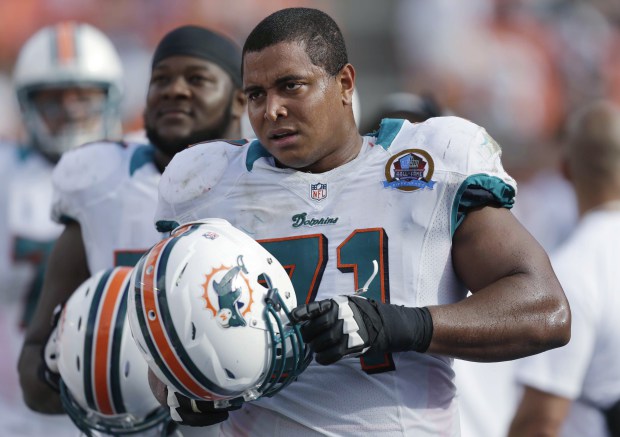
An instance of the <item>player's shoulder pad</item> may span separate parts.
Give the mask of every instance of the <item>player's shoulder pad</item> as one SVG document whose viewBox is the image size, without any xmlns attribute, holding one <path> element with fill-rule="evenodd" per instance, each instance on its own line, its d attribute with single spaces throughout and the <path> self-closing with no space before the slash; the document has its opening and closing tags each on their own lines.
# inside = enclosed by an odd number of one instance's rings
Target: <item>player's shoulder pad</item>
<svg viewBox="0 0 620 437">
<path fill-rule="evenodd" d="M 54 187 L 62 191 L 75 191 L 82 190 L 106 180 L 115 173 L 124 169 L 123 163 L 128 153 L 128 145 L 123 142 L 99 141 L 86 144 L 77 148 L 65 152 L 54 169 L 52 177 Z"/>
<path fill-rule="evenodd" d="M 409 147 L 411 143 L 415 143 L 419 146 L 422 142 L 428 146 L 446 145 L 453 140 L 459 140 L 460 143 L 464 140 L 471 140 L 482 128 L 476 124 L 463 118 L 451 116 L 435 117 L 420 123 L 412 123 L 406 120 L 394 119 L 384 119 L 378 132 L 377 143 L 387 150 L 389 148 L 393 153 L 396 149 Z"/>
<path fill-rule="evenodd" d="M 475 168 L 481 169 L 485 167 L 485 162 L 490 165 L 501 158 L 501 148 L 486 131 L 484 128 L 466 119 L 454 116 L 445 116 L 428 119 L 424 122 L 415 124 L 404 122 L 399 131 L 394 137 L 394 146 L 390 148 L 390 153 L 397 153 L 405 149 L 421 149 L 429 153 L 433 158 L 438 169 L 467 173 Z"/>
<path fill-rule="evenodd" d="M 166 168 L 162 176 L 159 187 L 159 191 L 161 199 L 171 204 L 175 204 L 185 202 L 195 198 L 206 192 L 210 191 L 218 182 L 224 174 L 232 159 L 242 153 L 246 145 L 244 141 L 229 141 L 217 140 L 195 144 L 176 154 Z"/>
</svg>

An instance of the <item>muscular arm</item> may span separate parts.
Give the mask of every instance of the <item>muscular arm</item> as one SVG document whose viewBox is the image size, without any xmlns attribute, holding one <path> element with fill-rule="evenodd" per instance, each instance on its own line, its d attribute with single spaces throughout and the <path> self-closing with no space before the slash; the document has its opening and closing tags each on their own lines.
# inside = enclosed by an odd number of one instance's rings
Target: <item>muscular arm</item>
<svg viewBox="0 0 620 437">
<path fill-rule="evenodd" d="M 470 211 L 454 235 L 452 254 L 454 269 L 467 288 L 472 291 L 472 296 L 454 304 L 429 307 L 433 320 L 434 332 L 428 352 L 447 355 L 473 361 L 499 361 L 513 359 L 537 353 L 566 344 L 570 337 L 570 311 L 565 295 L 553 271 L 545 251 L 509 211 L 503 208 L 484 207 Z"/>
<path fill-rule="evenodd" d="M 534 389 L 526 386 L 519 406 L 510 427 L 509 433 L 509 437 L 528 436 L 538 436 L 543 437 L 559 435 L 562 425 L 568 413 L 571 404 L 571 400 L 566 398 L 557 396 Z"/>
<path fill-rule="evenodd" d="M 18 366 L 21 386 L 25 402 L 32 410 L 43 413 L 52 414 L 64 413 L 58 394 L 39 378 L 38 373 L 42 358 L 41 349 L 44 345 L 51 331 L 50 323 L 53 311 L 57 304 L 66 301 L 74 290 L 90 276 L 80 226 L 77 222 L 71 222 L 67 226 L 55 244 L 48 261 L 42 292 L 32 321 L 27 330 L 24 344 L 21 351 Z"/>
</svg>

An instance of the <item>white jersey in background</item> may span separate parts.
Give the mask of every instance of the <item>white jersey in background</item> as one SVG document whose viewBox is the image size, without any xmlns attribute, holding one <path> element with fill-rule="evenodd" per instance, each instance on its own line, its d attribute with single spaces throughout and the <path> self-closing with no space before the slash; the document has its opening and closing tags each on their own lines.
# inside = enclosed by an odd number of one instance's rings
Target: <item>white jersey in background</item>
<svg viewBox="0 0 620 437">
<path fill-rule="evenodd" d="M 453 303 L 464 298 L 467 293 L 451 268 L 451 238 L 467 207 L 490 203 L 510 207 L 517 189 L 514 180 L 502 169 L 499 147 L 481 127 L 457 117 L 442 117 L 415 125 L 402 120 L 384 120 L 376 137 L 365 137 L 358 158 L 320 175 L 275 167 L 273 159 L 256 140 L 242 146 L 222 142 L 198 144 L 176 155 L 163 174 L 156 217 L 161 230 L 169 230 L 177 224 L 208 217 L 222 217 L 263 244 L 291 272 L 298 303 L 330 298 L 340 294 L 352 294 L 369 280 L 373 271 L 373 260 L 379 264 L 378 274 L 370 283 L 366 297 L 411 307 Z M 311 435 L 320 430 L 328 435 L 374 435 L 459 436 L 459 416 L 450 358 L 428 354 L 405 352 L 342 360 L 327 367 L 312 363 L 298 380 L 273 397 L 261 399 L 233 412 L 222 427 L 225 435 Z"/>
<path fill-rule="evenodd" d="M 620 341 L 617 336 L 620 331 L 620 230 L 620 210 L 615 210 L 594 210 L 583 218 L 570 238 L 551 257 L 553 267 L 562 285 L 570 304 L 572 316 L 571 340 L 566 346 L 519 360 L 517 367 L 517 379 L 519 383 L 542 391 L 573 400 L 568 416 L 562 428 L 561 436 L 609 436 L 601 410 L 608 408 L 620 399 Z"/>
<path fill-rule="evenodd" d="M 157 231 L 153 223 L 157 200 L 157 188 L 161 175 L 154 162 L 154 149 L 152 145 L 124 142 L 100 142 L 87 144 L 64 154 L 53 173 L 54 192 L 53 209 L 53 218 L 62 224 L 72 219 L 80 224 L 90 272 L 94 274 L 100 270 L 118 266 L 133 266 L 145 251 L 162 238 L 162 234 Z M 218 427 L 192 428 L 183 426 L 178 428 L 185 437 L 197 435 L 204 437 L 216 435 Z"/>
<path fill-rule="evenodd" d="M 42 285 L 45 262 L 54 242 L 62 230 L 62 226 L 53 222 L 50 217 L 52 198 L 51 177 L 53 165 L 33 149 L 22 148 L 10 143 L 0 143 L 0 243 L 0 349 L 2 353 L 0 364 L 0 435 L 61 437 L 75 434 L 72 423 L 65 417 L 42 415 L 29 410 L 23 401 L 17 369 L 17 363 L 24 337 L 24 328 L 32 316 Z"/>
<path fill-rule="evenodd" d="M 117 142 L 99 142 L 85 145 L 65 153 L 53 173 L 54 196 L 53 205 L 53 219 L 61 223 L 73 220 L 80 224 L 87 256 L 88 266 L 91 273 L 116 266 L 133 266 L 144 252 L 161 239 L 161 235 L 152 224 L 157 200 L 157 187 L 161 174 L 153 162 L 154 149 L 151 145 Z"/>
</svg>

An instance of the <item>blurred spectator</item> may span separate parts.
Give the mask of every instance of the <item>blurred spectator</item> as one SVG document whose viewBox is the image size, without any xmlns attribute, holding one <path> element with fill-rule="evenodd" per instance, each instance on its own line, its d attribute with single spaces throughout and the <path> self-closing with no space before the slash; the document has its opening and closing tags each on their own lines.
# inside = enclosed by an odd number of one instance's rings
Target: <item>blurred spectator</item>
<svg viewBox="0 0 620 437">
<path fill-rule="evenodd" d="M 399 118 L 408 120 L 412 122 L 422 122 L 429 118 L 440 116 L 442 112 L 434 98 L 429 94 L 420 94 L 420 95 L 404 92 L 396 92 L 386 96 L 379 105 L 379 109 L 371 120 L 361 130 L 362 133 L 369 133 L 378 130 L 381 120 L 385 118 Z"/>
<path fill-rule="evenodd" d="M 51 220 L 50 213 L 52 201 L 51 173 L 56 162 L 65 151 L 89 141 L 104 138 L 121 138 L 121 125 L 118 107 L 120 102 L 122 68 L 117 52 L 107 37 L 93 26 L 74 22 L 62 22 L 41 29 L 27 40 L 19 54 L 14 71 L 13 80 L 27 137 L 25 144 L 0 143 L 0 176 L 2 180 L 0 195 L 0 345 L 4 355 L 0 365 L 0 407 L 3 419 L 0 425 L 0 435 L 68 435 L 74 428 L 66 418 L 52 418 L 36 415 L 27 409 L 21 397 L 16 367 L 23 336 L 21 329 L 29 322 L 40 293 L 47 256 L 62 227 Z"/>
<path fill-rule="evenodd" d="M 564 347 L 520 360 L 517 365 L 517 380 L 526 387 L 510 430 L 510 436 L 539 435 L 582 436 L 620 436 L 620 343 L 617 334 L 620 330 L 620 274 L 617 266 L 620 252 L 620 107 L 606 102 L 598 102 L 579 112 L 570 128 L 565 157 L 566 172 L 576 190 L 580 217 L 579 225 L 569 239 L 552 257 L 552 263 L 570 303 L 572 315 L 572 336 L 570 342 Z"/>
</svg>

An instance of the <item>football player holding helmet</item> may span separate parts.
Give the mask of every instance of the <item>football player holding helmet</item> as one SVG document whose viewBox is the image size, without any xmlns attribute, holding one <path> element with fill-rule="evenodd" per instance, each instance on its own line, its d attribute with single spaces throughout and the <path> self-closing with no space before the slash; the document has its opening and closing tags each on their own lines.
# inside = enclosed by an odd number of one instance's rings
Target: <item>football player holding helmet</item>
<svg viewBox="0 0 620 437">
<path fill-rule="evenodd" d="M 312 355 L 302 340 L 298 326 L 289 320 L 290 310 L 296 306 L 295 293 L 288 273 L 276 259 L 256 241 L 223 219 L 206 219 L 183 225 L 172 232 L 170 237 L 154 245 L 138 262 L 132 275 L 129 309 L 130 326 L 141 351 L 155 375 L 173 391 L 193 400 L 214 402 L 215 408 L 230 408 L 263 396 L 271 396 L 294 380 L 307 367 Z M 180 421 L 175 415 L 174 405 L 170 405 L 173 419 Z"/>
<path fill-rule="evenodd" d="M 30 143 L 52 161 L 57 161 L 62 153 L 69 149 L 94 140 L 121 138 L 121 126 L 119 108 L 121 93 L 122 65 L 116 50 L 109 39 L 97 29 L 85 23 L 63 22 L 43 28 L 34 34 L 24 45 L 19 54 L 14 71 L 14 84 Z"/>
<path fill-rule="evenodd" d="M 53 380 L 56 373 L 59 377 L 59 387 L 64 408 L 77 427 L 87 435 L 100 433 L 112 435 L 134 434 L 139 432 L 143 435 L 165 435 L 169 418 L 168 410 L 160 406 L 150 390 L 147 376 L 148 368 L 132 337 L 127 320 L 127 291 L 129 286 L 131 267 L 118 267 L 97 273 L 81 285 L 67 302 L 60 314 L 57 325 L 44 350 L 44 356 L 48 371 L 48 380 Z"/>
</svg>

